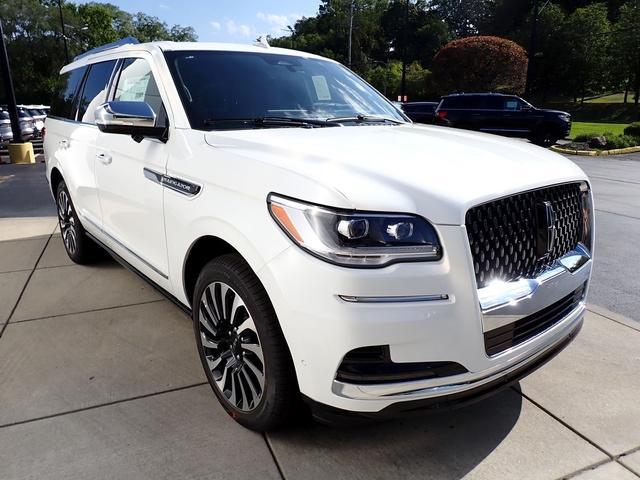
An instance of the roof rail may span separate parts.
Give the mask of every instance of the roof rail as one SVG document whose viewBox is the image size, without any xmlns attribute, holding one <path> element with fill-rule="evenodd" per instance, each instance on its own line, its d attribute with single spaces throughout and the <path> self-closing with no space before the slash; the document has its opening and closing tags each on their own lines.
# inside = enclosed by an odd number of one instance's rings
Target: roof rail
<svg viewBox="0 0 640 480">
<path fill-rule="evenodd" d="M 94 48 L 74 57 L 74 62 L 89 55 L 112 49 L 125 45 L 134 44 L 139 44 L 139 41 L 134 37 L 126 37 L 119 40 Z"/>
</svg>

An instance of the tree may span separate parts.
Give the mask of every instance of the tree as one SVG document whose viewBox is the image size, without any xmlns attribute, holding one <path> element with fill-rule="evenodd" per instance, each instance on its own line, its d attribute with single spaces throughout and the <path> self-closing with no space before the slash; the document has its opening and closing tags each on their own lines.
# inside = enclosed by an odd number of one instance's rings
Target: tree
<svg viewBox="0 0 640 480">
<path fill-rule="evenodd" d="M 557 5 L 550 3 L 540 12 L 538 19 L 536 50 L 534 75 L 531 80 L 531 88 L 532 96 L 544 102 L 549 92 L 560 94 L 570 94 L 571 90 L 567 88 L 566 77 L 571 74 L 568 69 L 569 61 L 569 55 L 565 46 L 566 42 L 565 25 L 567 14 Z M 529 45 L 532 25 L 532 11 L 530 11 L 523 25 L 512 34 L 511 39 L 520 44 Z"/>
<path fill-rule="evenodd" d="M 640 0 L 630 0 L 620 8 L 619 16 L 619 20 L 615 29 L 616 33 L 613 37 L 613 57 L 619 65 L 620 73 L 624 84 L 625 96 L 625 104 L 627 100 L 629 87 L 632 87 L 634 92 L 634 101 L 637 105 L 640 101 Z"/>
<path fill-rule="evenodd" d="M 57 0 L 15 0 L 13 1 L 0 1 L 0 18 L 3 23 L 9 56 L 12 61 L 12 69 L 17 98 L 20 103 L 49 103 L 52 94 L 57 85 L 60 69 L 66 62 Z M 170 28 L 156 18 L 140 13 L 132 15 L 111 4 L 93 2 L 79 5 L 63 0 L 62 5 L 65 27 L 65 35 L 71 57 L 95 47 L 128 36 L 137 36 L 141 41 L 160 40 L 171 40 L 184 41 L 197 39 L 194 30 L 190 27 L 174 26 Z"/>
<path fill-rule="evenodd" d="M 607 84 L 608 68 L 608 60 L 610 24 L 607 16 L 608 12 L 606 5 L 602 3 L 598 3 L 576 9 L 567 19 L 564 26 L 564 44 L 568 54 L 567 66 L 570 73 L 565 79 L 571 87 L 575 102 L 579 97 L 583 102 L 587 93 L 602 93 L 602 86 Z"/>
<path fill-rule="evenodd" d="M 528 59 L 525 50 L 514 42 L 503 38 L 487 36 L 475 36 L 452 41 L 443 47 L 434 57 L 433 68 L 434 80 L 441 94 L 456 92 L 485 91 L 506 92 L 520 94 L 524 91 Z"/>
<path fill-rule="evenodd" d="M 479 27 L 485 23 L 491 8 L 495 0 L 431 0 L 430 5 L 447 24 L 450 31 L 454 33 L 459 37 L 463 37 L 479 33 Z"/>
<path fill-rule="evenodd" d="M 435 53 L 450 39 L 447 25 L 429 5 L 425 0 L 420 0 L 409 5 L 408 23 L 406 17 L 406 0 L 393 0 L 381 16 L 381 35 L 386 39 L 387 53 L 392 46 L 391 58 L 402 61 L 404 56 L 409 62 L 418 61 L 425 67 L 429 66 Z"/>
</svg>

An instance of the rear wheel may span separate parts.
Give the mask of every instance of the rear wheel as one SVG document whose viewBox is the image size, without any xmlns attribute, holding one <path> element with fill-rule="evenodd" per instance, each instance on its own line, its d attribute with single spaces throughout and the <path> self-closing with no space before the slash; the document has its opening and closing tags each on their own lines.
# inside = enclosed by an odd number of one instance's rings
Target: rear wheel
<svg viewBox="0 0 640 480">
<path fill-rule="evenodd" d="M 293 416 L 298 399 L 298 390 L 290 354 L 273 308 L 264 289 L 251 269 L 239 255 L 232 254 L 219 257 L 209 262 L 202 270 L 196 284 L 193 305 L 193 321 L 198 351 L 208 380 L 216 396 L 227 413 L 244 426 L 257 431 L 271 430 L 288 422 Z"/>
<path fill-rule="evenodd" d="M 100 254 L 99 248 L 87 235 L 78 217 L 65 183 L 62 179 L 57 185 L 56 194 L 56 200 L 59 224 L 62 238 L 65 249 L 69 257 L 74 263 L 81 264 L 91 263 L 97 260 Z"/>
</svg>

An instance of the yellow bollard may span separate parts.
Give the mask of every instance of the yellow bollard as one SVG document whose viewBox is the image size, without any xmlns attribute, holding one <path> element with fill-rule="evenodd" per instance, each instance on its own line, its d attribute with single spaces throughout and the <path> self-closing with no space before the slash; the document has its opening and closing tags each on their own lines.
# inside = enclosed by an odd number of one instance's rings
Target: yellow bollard
<svg viewBox="0 0 640 480">
<path fill-rule="evenodd" d="M 10 161 L 13 164 L 31 164 L 35 163 L 35 157 L 32 142 L 25 142 L 23 143 L 11 143 L 8 145 Z"/>
</svg>

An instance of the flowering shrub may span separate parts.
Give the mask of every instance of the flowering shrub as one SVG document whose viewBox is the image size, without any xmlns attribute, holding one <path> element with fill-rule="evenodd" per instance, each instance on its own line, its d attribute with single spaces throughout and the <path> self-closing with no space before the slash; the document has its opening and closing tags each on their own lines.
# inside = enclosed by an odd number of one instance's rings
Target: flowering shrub
<svg viewBox="0 0 640 480">
<path fill-rule="evenodd" d="M 459 92 L 504 92 L 520 94 L 524 91 L 526 79 L 528 60 L 526 51 L 515 42 L 503 38 L 492 36 L 473 36 L 451 41 L 437 52 L 434 58 L 433 67 L 434 80 L 440 93 L 445 94 Z"/>
</svg>

